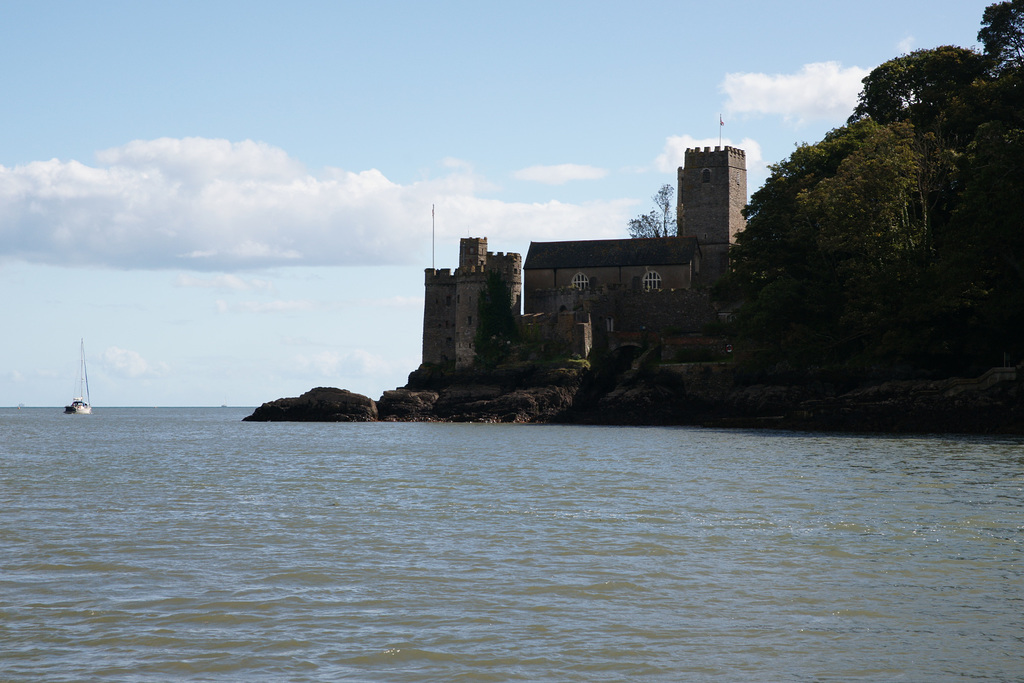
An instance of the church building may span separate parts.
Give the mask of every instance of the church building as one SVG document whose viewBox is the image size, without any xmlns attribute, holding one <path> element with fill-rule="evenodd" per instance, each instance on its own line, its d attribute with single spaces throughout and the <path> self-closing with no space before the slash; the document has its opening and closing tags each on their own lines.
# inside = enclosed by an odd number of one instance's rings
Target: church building
<svg viewBox="0 0 1024 683">
<path fill-rule="evenodd" d="M 476 305 L 488 271 L 498 270 L 511 289 L 514 312 L 539 334 L 571 337 L 576 354 L 586 357 L 593 345 L 611 348 L 633 334 L 694 335 L 718 315 L 708 296 L 708 287 L 728 271 L 728 249 L 745 225 L 742 211 L 746 203 L 746 167 L 744 150 L 728 146 L 687 149 L 678 176 L 676 237 L 548 242 L 532 242 L 524 264 L 518 254 L 488 253 L 486 237 L 461 239 L 459 268 L 452 274 L 448 269 L 426 271 L 423 347 L 423 362 L 468 367 L 475 359 Z"/>
</svg>

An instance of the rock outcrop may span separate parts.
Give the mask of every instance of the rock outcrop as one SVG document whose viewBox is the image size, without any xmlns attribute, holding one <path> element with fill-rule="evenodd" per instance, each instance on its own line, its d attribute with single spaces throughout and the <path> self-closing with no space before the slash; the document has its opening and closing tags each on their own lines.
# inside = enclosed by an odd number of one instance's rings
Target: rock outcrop
<svg viewBox="0 0 1024 683">
<path fill-rule="evenodd" d="M 845 432 L 1024 434 L 1024 375 L 1015 368 L 997 368 L 972 379 L 861 381 L 857 378 L 817 376 L 813 374 L 768 378 L 756 383 L 738 377 L 730 364 L 658 364 L 642 356 L 607 359 L 598 370 L 590 370 L 585 363 L 529 363 L 489 370 L 444 371 L 426 366 L 411 373 L 406 387 L 384 392 L 379 402 L 339 389 L 317 388 L 297 398 L 283 399 L 264 404 L 245 420 L 356 421 L 544 422 L 621 425 L 698 425 L 729 428 L 766 428 Z"/>
<path fill-rule="evenodd" d="M 777 419 L 777 426 L 781 428 L 823 431 L 857 431 L 881 433 L 963 433 L 986 434 L 1024 434 L 1024 385 L 1015 368 L 996 368 L 975 379 L 954 378 L 938 381 L 890 381 L 862 386 L 841 394 L 805 399 Z"/>
<path fill-rule="evenodd" d="M 474 370 L 447 372 L 425 367 L 411 373 L 406 387 L 384 393 L 379 404 L 381 419 L 393 421 L 406 420 L 508 422 L 554 422 L 570 407 L 587 370 L 586 364 L 570 363 L 557 364 L 523 364 L 491 370 Z"/>
<path fill-rule="evenodd" d="M 370 422 L 378 420 L 377 404 L 368 397 L 342 389 L 323 387 L 317 387 L 295 398 L 283 398 L 262 404 L 253 414 L 244 418 L 245 421 L 291 421 L 314 422 Z"/>
<path fill-rule="evenodd" d="M 399 388 L 394 390 L 385 391 L 378 402 L 378 410 L 381 415 L 381 419 L 388 421 L 438 421 L 434 411 L 434 407 L 439 397 L 439 393 L 431 390 L 418 391 L 405 388 Z"/>
</svg>

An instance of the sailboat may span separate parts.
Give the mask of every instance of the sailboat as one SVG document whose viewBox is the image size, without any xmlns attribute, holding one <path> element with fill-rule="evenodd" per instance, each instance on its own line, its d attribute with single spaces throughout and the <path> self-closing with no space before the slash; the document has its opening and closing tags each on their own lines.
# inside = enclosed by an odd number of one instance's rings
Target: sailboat
<svg viewBox="0 0 1024 683">
<path fill-rule="evenodd" d="M 92 410 L 90 400 L 83 339 L 81 343 L 80 370 L 77 391 L 77 396 L 73 398 L 71 404 L 65 407 L 64 414 L 91 414 Z"/>
</svg>

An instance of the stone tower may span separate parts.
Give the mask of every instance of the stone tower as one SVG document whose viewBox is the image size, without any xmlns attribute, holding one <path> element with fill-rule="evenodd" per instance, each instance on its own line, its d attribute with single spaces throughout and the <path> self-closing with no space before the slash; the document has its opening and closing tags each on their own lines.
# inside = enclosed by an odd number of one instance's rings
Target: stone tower
<svg viewBox="0 0 1024 683">
<path fill-rule="evenodd" d="M 720 147 L 716 146 L 713 150 L 709 147 L 689 149 L 685 150 L 684 165 L 678 169 L 677 218 L 679 236 L 697 236 L 702 255 L 701 280 L 706 285 L 712 284 L 728 271 L 728 251 L 736 236 L 747 225 L 741 213 L 746 203 L 747 185 L 745 151 L 731 146 Z"/>
<path fill-rule="evenodd" d="M 453 362 L 457 368 L 470 367 L 476 358 L 475 338 L 479 320 L 478 310 L 480 294 L 486 285 L 487 274 L 492 271 L 498 271 L 511 292 L 512 308 L 516 316 L 520 315 L 522 292 L 522 260 L 520 254 L 487 252 L 487 238 L 462 238 L 460 242 L 459 265 L 454 274 L 448 269 L 426 269 L 422 360 L 424 364 L 445 364 Z"/>
</svg>

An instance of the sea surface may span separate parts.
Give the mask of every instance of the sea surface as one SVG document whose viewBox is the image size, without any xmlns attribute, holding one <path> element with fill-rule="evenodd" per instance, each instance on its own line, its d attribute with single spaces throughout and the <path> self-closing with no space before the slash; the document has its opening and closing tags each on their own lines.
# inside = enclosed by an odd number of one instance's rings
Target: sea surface
<svg viewBox="0 0 1024 683">
<path fill-rule="evenodd" d="M 448 424 L 321 424 L 240 422 L 252 409 L 99 409 L 91 416 L 64 416 L 59 409 L 0 409 L 0 681 L 1017 681 L 1024 680 L 1024 440 L 936 436 L 877 437 L 696 429 Z"/>
</svg>

